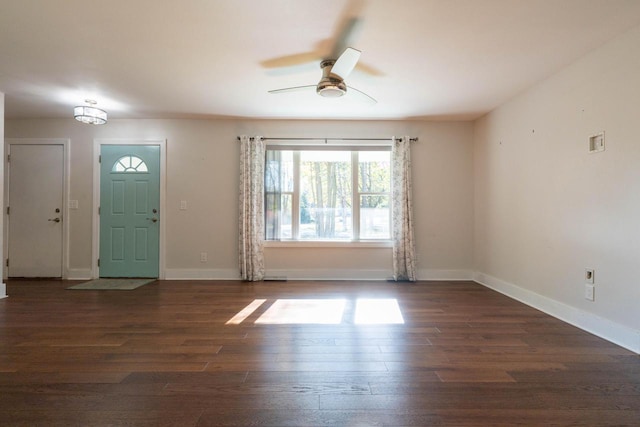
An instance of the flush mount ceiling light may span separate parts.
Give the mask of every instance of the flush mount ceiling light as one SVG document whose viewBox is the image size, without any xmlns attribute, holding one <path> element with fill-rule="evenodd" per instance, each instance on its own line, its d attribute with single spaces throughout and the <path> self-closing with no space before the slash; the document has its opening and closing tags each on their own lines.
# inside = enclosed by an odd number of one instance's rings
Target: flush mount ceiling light
<svg viewBox="0 0 640 427">
<path fill-rule="evenodd" d="M 74 107 L 74 118 L 79 121 L 85 123 L 98 125 L 107 123 L 107 115 L 106 111 L 100 109 L 95 107 L 96 101 L 88 99 L 84 101 L 89 105 L 83 106 L 78 106 Z"/>
</svg>

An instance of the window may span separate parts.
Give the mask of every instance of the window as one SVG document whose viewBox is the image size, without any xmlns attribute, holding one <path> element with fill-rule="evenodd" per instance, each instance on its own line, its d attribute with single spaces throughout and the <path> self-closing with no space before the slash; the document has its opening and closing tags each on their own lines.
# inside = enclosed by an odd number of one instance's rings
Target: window
<svg viewBox="0 0 640 427">
<path fill-rule="evenodd" d="M 325 149 L 321 147 L 291 147 L 273 146 L 267 147 L 265 167 L 265 235 L 267 240 L 322 241 L 349 241 L 388 240 L 390 236 L 390 204 L 391 168 L 390 147 L 354 147 Z"/>
<path fill-rule="evenodd" d="M 112 168 L 112 172 L 143 173 L 148 171 L 147 165 L 143 160 L 136 156 L 131 155 L 127 155 L 118 159 L 114 164 Z"/>
</svg>

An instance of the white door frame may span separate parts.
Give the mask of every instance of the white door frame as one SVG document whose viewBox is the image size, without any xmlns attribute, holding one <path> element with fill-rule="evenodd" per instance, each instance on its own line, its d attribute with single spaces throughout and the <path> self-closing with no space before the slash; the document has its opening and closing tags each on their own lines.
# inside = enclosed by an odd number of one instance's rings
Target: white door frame
<svg viewBox="0 0 640 427">
<path fill-rule="evenodd" d="M 92 265 L 91 272 L 92 278 L 99 278 L 99 268 L 97 262 L 100 252 L 100 217 L 98 213 L 98 209 L 100 204 L 100 168 L 99 157 L 102 145 L 155 145 L 160 147 L 160 203 L 159 207 L 160 211 L 159 246 L 159 279 L 165 279 L 165 266 L 166 212 L 166 140 L 110 139 L 94 139 L 93 152 L 93 226 Z"/>
<path fill-rule="evenodd" d="M 3 252 L 7 258 L 11 255 L 8 253 L 9 237 L 9 227 L 10 215 L 7 215 L 7 207 L 10 206 L 9 193 L 10 164 L 9 159 L 11 145 L 61 145 L 63 148 L 63 179 L 62 222 L 62 279 L 67 279 L 69 275 L 69 226 L 70 220 L 68 207 L 69 203 L 70 173 L 70 139 L 66 138 L 6 138 L 4 144 L 5 153 L 4 164 L 5 168 L 4 181 L 4 193 L 3 214 L 5 219 L 4 224 Z M 8 268 L 3 268 L 3 279 L 7 279 L 8 275 Z M 1 260 L 4 265 L 7 261 Z"/>
</svg>

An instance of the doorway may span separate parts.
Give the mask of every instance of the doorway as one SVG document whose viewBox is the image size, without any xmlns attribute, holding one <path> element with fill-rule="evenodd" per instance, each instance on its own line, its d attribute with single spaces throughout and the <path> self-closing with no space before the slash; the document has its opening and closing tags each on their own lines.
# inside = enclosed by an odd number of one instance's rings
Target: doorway
<svg viewBox="0 0 640 427">
<path fill-rule="evenodd" d="M 98 158 L 96 198 L 97 204 L 97 227 L 94 226 L 94 236 L 97 231 L 97 261 L 93 276 L 114 278 L 137 277 L 162 278 L 162 221 L 163 179 L 162 162 L 164 144 L 151 142 L 117 141 L 102 140 L 95 142 Z"/>
<path fill-rule="evenodd" d="M 67 227 L 66 196 L 66 160 L 68 140 L 7 140 L 7 224 L 6 228 L 7 236 L 7 276 L 11 278 L 23 277 L 28 278 L 65 278 L 65 239 Z"/>
</svg>

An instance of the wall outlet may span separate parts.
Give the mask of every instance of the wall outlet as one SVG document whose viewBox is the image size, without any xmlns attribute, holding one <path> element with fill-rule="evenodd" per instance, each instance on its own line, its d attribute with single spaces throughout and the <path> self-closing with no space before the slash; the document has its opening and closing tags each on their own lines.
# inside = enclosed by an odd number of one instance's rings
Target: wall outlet
<svg viewBox="0 0 640 427">
<path fill-rule="evenodd" d="M 590 301 L 594 301 L 595 299 L 595 286 L 590 284 L 585 284 L 585 299 L 586 299 Z"/>
<path fill-rule="evenodd" d="M 595 270 L 593 269 L 585 269 L 585 283 L 590 284 L 594 284 L 594 280 Z"/>
<path fill-rule="evenodd" d="M 200 261 L 203 262 L 207 262 L 207 254 L 206 252 L 202 252 L 200 255 Z"/>
<path fill-rule="evenodd" d="M 78 209 L 78 200 L 69 200 L 69 209 Z"/>
<path fill-rule="evenodd" d="M 187 210 L 187 201 L 185 200 L 181 200 L 180 203 L 180 208 L 178 209 L 183 210 Z"/>
</svg>

